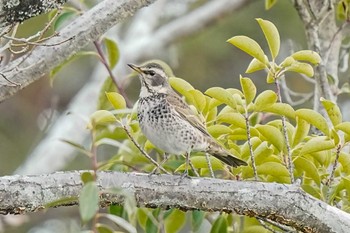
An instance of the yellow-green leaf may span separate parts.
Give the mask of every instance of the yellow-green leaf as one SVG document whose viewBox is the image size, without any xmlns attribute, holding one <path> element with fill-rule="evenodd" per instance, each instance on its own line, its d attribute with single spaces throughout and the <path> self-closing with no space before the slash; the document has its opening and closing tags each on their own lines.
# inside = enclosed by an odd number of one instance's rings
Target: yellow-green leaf
<svg viewBox="0 0 350 233">
<path fill-rule="evenodd" d="M 259 175 L 271 175 L 276 177 L 285 176 L 289 176 L 289 173 L 286 167 L 280 163 L 274 162 L 267 162 L 257 166 L 257 171 Z"/>
<path fill-rule="evenodd" d="M 320 151 L 328 150 L 336 148 L 335 147 L 335 145 L 333 141 L 328 139 L 328 137 L 324 136 L 318 136 L 312 138 L 303 145 L 301 150 L 300 151 L 300 155 L 303 155 L 312 153 Z"/>
<path fill-rule="evenodd" d="M 293 108 L 288 104 L 284 103 L 274 103 L 274 104 L 266 106 L 264 109 L 265 112 L 269 112 L 274 113 L 279 115 L 283 115 L 289 118 L 294 120 L 295 118 L 295 112 Z"/>
<path fill-rule="evenodd" d="M 309 77 L 313 77 L 314 76 L 314 72 L 313 68 L 310 64 L 301 62 L 294 62 L 294 63 L 287 67 L 286 66 L 286 71 L 290 71 L 299 73 L 304 74 Z"/>
<path fill-rule="evenodd" d="M 244 77 L 240 76 L 240 82 L 244 96 L 246 101 L 246 105 L 250 104 L 252 102 L 256 95 L 256 88 L 254 84 L 251 79 L 247 78 L 242 78 Z"/>
<path fill-rule="evenodd" d="M 106 95 L 109 101 L 115 109 L 125 109 L 126 107 L 126 102 L 123 96 L 116 92 L 106 92 Z"/>
<path fill-rule="evenodd" d="M 192 157 L 191 158 L 191 162 L 194 166 L 195 168 L 199 169 L 199 168 L 203 169 L 207 169 L 208 168 L 208 164 L 206 159 L 205 156 L 194 156 Z M 222 162 L 218 159 L 212 156 L 209 156 L 213 170 L 223 170 L 224 168 L 224 166 Z M 186 164 L 184 163 L 183 163 L 175 170 L 177 171 L 181 171 L 185 169 Z"/>
<path fill-rule="evenodd" d="M 307 135 L 308 135 L 310 127 L 310 124 L 306 121 L 299 117 L 297 117 L 296 120 L 297 123 L 295 132 L 293 135 L 293 141 L 292 146 L 293 148 L 297 145 L 303 140 L 304 140 Z"/>
<path fill-rule="evenodd" d="M 305 61 L 309 62 L 313 64 L 319 64 L 321 62 L 321 58 L 319 54 L 311 50 L 303 50 L 296 52 L 290 56 L 292 57 L 296 60 L 301 61 Z"/>
<path fill-rule="evenodd" d="M 266 82 L 268 83 L 268 84 L 276 82 L 275 81 L 275 77 L 271 70 L 269 70 L 267 74 Z"/>
<path fill-rule="evenodd" d="M 246 36 L 235 36 L 226 41 L 228 42 L 245 52 L 255 58 L 261 62 L 265 64 L 267 64 L 267 62 L 265 59 L 265 55 L 259 44 L 254 40 Z"/>
<path fill-rule="evenodd" d="M 247 71 L 246 69 L 245 73 L 252 73 L 257 71 L 262 70 L 268 67 L 267 65 L 261 62 L 255 58 L 254 57 L 248 66 Z"/>
<path fill-rule="evenodd" d="M 284 137 L 280 130 L 273 126 L 267 125 L 258 125 L 254 128 L 258 130 L 260 134 L 264 136 L 265 140 L 269 142 L 276 147 L 279 151 L 283 151 L 284 145 Z"/>
<path fill-rule="evenodd" d="M 277 0 L 265 0 L 265 9 L 268 10 L 270 9 L 276 4 Z"/>
<path fill-rule="evenodd" d="M 235 109 L 237 104 L 231 93 L 230 93 L 226 90 L 220 87 L 211 87 L 213 88 L 209 88 L 205 93 L 205 94 L 226 104 L 232 108 Z"/>
<path fill-rule="evenodd" d="M 270 90 L 265 90 L 267 91 L 264 91 L 257 96 L 255 102 L 255 110 L 258 111 L 262 111 L 267 107 L 272 105 L 275 104 L 278 98 L 276 93 Z"/>
<path fill-rule="evenodd" d="M 213 126 L 209 126 L 207 130 L 208 130 L 208 131 L 212 136 L 216 138 L 222 135 L 231 133 L 232 131 L 228 126 L 222 125 L 211 125 Z"/>
<path fill-rule="evenodd" d="M 222 215 L 219 215 L 218 217 L 213 224 L 211 229 L 210 233 L 228 233 L 228 226 L 226 217 Z"/>
<path fill-rule="evenodd" d="M 279 52 L 280 46 L 280 37 L 277 29 L 275 25 L 271 22 L 267 20 L 264 20 L 260 18 L 256 19 L 260 26 L 268 43 L 269 48 L 271 53 L 272 58 L 275 59 L 277 56 Z"/>
<path fill-rule="evenodd" d="M 99 111 L 95 111 L 90 117 L 90 124 L 88 127 L 88 128 L 92 127 L 96 125 L 105 124 L 116 122 L 116 118 L 111 112 L 104 110 L 97 110 Z"/>
<path fill-rule="evenodd" d="M 349 142 L 350 140 L 350 122 L 343 122 L 335 126 L 335 128 L 336 130 L 340 130 L 344 132 L 345 134 L 344 136 L 345 142 Z"/>
<path fill-rule="evenodd" d="M 328 136 L 330 135 L 330 131 L 326 120 L 321 114 L 313 110 L 309 109 L 300 109 L 295 112 L 297 116 L 303 119 L 320 130 L 326 135 Z"/>
<path fill-rule="evenodd" d="M 198 90 L 189 90 L 189 92 L 193 97 L 194 104 L 196 108 L 202 112 L 206 106 L 206 97 L 203 93 Z"/>
<path fill-rule="evenodd" d="M 79 198 L 79 210 L 82 221 L 83 222 L 85 223 L 89 221 L 93 218 L 97 211 L 99 207 L 98 202 L 99 204 L 99 197 L 98 190 L 97 186 L 95 182 L 87 182 L 89 183 L 85 184 L 80 193 Z"/>
<path fill-rule="evenodd" d="M 170 215 L 166 216 L 164 223 L 165 231 L 165 232 L 170 233 L 175 233 L 180 232 L 181 228 L 183 227 L 186 221 L 186 213 L 182 211 L 175 208 L 173 210 L 172 208 Z"/>
<path fill-rule="evenodd" d="M 294 62 L 295 64 L 295 59 L 293 57 L 289 56 L 286 58 L 285 59 L 280 65 L 282 67 L 286 67 L 291 66 Z"/>
<path fill-rule="evenodd" d="M 297 170 L 298 169 L 305 171 L 306 175 L 313 179 L 316 183 L 318 185 L 320 185 L 321 181 L 320 176 L 316 167 L 314 163 L 309 160 L 308 160 L 303 157 L 299 156 L 293 162 Z"/>
<path fill-rule="evenodd" d="M 113 69 L 117 63 L 119 59 L 119 49 L 116 42 L 113 40 L 109 38 L 105 37 L 103 40 L 105 44 L 108 55 L 108 60 L 110 69 Z"/>
<path fill-rule="evenodd" d="M 194 90 L 193 86 L 189 83 L 183 79 L 175 77 L 170 77 L 169 80 L 170 85 L 178 92 L 183 95 L 185 96 L 188 91 L 193 90 Z"/>
<path fill-rule="evenodd" d="M 226 113 L 222 114 L 219 114 L 219 117 L 218 115 L 217 119 L 219 122 L 223 122 L 227 123 L 232 124 L 241 128 L 246 129 L 246 127 L 245 118 L 239 113 Z"/>
<path fill-rule="evenodd" d="M 325 99 L 321 97 L 321 102 L 323 105 L 333 125 L 334 127 L 342 122 L 342 115 L 340 109 L 337 104 L 336 104 L 331 101 Z"/>
</svg>

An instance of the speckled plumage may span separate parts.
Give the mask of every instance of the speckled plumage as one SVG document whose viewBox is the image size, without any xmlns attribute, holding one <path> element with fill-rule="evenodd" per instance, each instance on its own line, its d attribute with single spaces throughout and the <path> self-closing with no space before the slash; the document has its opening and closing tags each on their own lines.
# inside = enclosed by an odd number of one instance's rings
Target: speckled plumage
<svg viewBox="0 0 350 233">
<path fill-rule="evenodd" d="M 198 116 L 182 99 L 170 86 L 168 81 L 168 77 L 163 68 L 158 63 L 149 63 L 140 67 L 133 65 L 128 65 L 140 74 L 141 88 L 137 111 L 139 123 L 142 131 L 149 140 L 157 147 L 170 154 L 187 154 L 193 151 L 202 151 L 211 154 L 222 161 L 231 166 L 247 165 L 246 162 L 232 155 L 214 140 L 207 131 L 205 126 Z"/>
</svg>

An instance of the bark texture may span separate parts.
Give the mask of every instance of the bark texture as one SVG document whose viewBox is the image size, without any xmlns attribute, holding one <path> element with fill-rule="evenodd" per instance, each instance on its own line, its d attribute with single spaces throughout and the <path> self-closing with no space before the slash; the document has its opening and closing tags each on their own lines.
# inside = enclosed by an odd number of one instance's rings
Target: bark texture
<svg viewBox="0 0 350 233">
<path fill-rule="evenodd" d="M 272 183 L 249 182 L 202 178 L 193 178 L 180 180 L 180 176 L 158 175 L 150 176 L 146 174 L 135 173 L 99 172 L 97 183 L 101 191 L 100 202 L 101 206 L 107 206 L 111 204 L 123 204 L 123 196 L 115 194 L 108 193 L 108 189 L 117 187 L 122 188 L 134 196 L 139 206 L 154 208 L 158 207 L 165 208 L 178 208 L 184 211 L 198 209 L 206 211 L 219 211 L 269 219 L 282 224 L 290 226 L 303 232 L 317 232 L 332 233 L 347 232 L 350 227 L 350 215 L 317 199 L 312 197 L 304 192 L 297 186 Z M 76 205 L 78 201 L 74 201 L 78 196 L 82 186 L 80 178 L 81 171 L 72 171 L 33 176 L 9 176 L 0 178 L 0 213 L 5 214 L 9 213 L 18 214 L 44 209 L 49 202 L 55 208 L 54 200 L 70 197 L 72 201 L 64 205 Z"/>
</svg>

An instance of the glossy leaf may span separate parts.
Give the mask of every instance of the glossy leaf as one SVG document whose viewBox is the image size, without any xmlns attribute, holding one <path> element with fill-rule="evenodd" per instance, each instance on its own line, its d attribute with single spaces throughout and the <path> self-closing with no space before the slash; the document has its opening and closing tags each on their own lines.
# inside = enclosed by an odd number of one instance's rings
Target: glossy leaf
<svg viewBox="0 0 350 233">
<path fill-rule="evenodd" d="M 56 18 L 56 19 L 53 25 L 54 30 L 58 31 L 59 30 L 63 27 L 63 25 L 67 24 L 69 20 L 70 20 L 75 16 L 77 15 L 77 12 L 73 11 L 66 11 L 62 13 Z"/>
<path fill-rule="evenodd" d="M 321 62 L 321 58 L 319 54 L 311 50 L 303 50 L 296 52 L 290 56 L 292 57 L 296 60 L 301 61 L 305 61 L 309 62 L 313 64 L 319 64 Z"/>
<path fill-rule="evenodd" d="M 107 92 L 105 93 L 109 101 L 115 109 L 125 109 L 126 107 L 126 102 L 123 96 L 116 92 Z"/>
<path fill-rule="evenodd" d="M 265 59 L 265 55 L 259 44 L 254 40 L 246 36 L 235 36 L 226 41 L 228 42 L 245 52 L 255 58 L 261 62 L 265 64 L 267 64 L 267 62 Z"/>
<path fill-rule="evenodd" d="M 119 60 L 119 49 L 117 43 L 113 40 L 109 38 L 105 37 L 103 40 L 105 44 L 108 55 L 108 60 L 110 69 L 113 69 L 118 62 Z"/>
<path fill-rule="evenodd" d="M 170 77 L 169 79 L 169 83 L 170 83 L 173 89 L 174 89 L 181 94 L 184 95 L 184 93 L 190 91 L 190 90 L 194 90 L 194 87 L 189 83 L 183 79 L 175 77 Z"/>
<path fill-rule="evenodd" d="M 314 72 L 313 68 L 310 64 L 301 62 L 294 62 L 293 64 L 287 67 L 286 66 L 286 71 L 291 71 L 299 73 L 304 74 L 309 77 L 313 77 L 314 76 Z"/>
<path fill-rule="evenodd" d="M 269 142 L 276 147 L 279 151 L 283 151 L 284 145 L 284 137 L 280 130 L 273 126 L 267 125 L 259 125 L 255 127 L 259 132 L 261 134 L 264 136 L 265 140 Z"/>
<path fill-rule="evenodd" d="M 321 97 L 321 102 L 325 109 L 327 113 L 329 118 L 334 126 L 335 126 L 341 123 L 342 121 L 342 115 L 340 109 L 337 104 L 336 104 L 331 101 L 325 99 Z"/>
<path fill-rule="evenodd" d="M 205 216 L 205 212 L 203 211 L 197 210 L 193 210 L 192 213 L 192 222 L 191 220 L 192 226 L 192 232 L 198 232 L 198 230 L 199 230 L 201 226 Z"/>
<path fill-rule="evenodd" d="M 262 111 L 267 107 L 272 105 L 275 104 L 278 98 L 276 93 L 270 90 L 265 90 L 267 91 L 264 91 L 257 96 L 255 102 L 255 110 L 258 111 Z"/>
<path fill-rule="evenodd" d="M 245 73 L 252 73 L 257 71 L 262 70 L 268 67 L 268 66 L 255 58 L 254 57 L 248 66 L 247 71 L 246 69 Z"/>
<path fill-rule="evenodd" d="M 195 168 L 202 168 L 206 169 L 208 168 L 208 164 L 206 159 L 204 155 L 202 156 L 195 156 L 191 157 L 191 161 Z M 222 162 L 218 159 L 212 156 L 209 156 L 213 170 L 223 170 L 224 168 L 224 166 Z M 186 163 L 182 164 L 175 170 L 177 171 L 181 171 L 185 170 L 185 169 Z"/>
<path fill-rule="evenodd" d="M 267 20 L 264 20 L 260 18 L 256 19 L 260 26 L 263 32 L 268 44 L 271 54 L 271 55 L 274 60 L 277 56 L 279 52 L 280 46 L 280 37 L 277 29 L 275 25 L 271 22 Z"/>
<path fill-rule="evenodd" d="M 303 155 L 312 153 L 320 151 L 328 150 L 336 148 L 335 147 L 335 145 L 333 141 L 328 139 L 328 137 L 324 136 L 318 136 L 312 138 L 303 145 L 301 151 L 300 150 L 300 155 Z"/>
<path fill-rule="evenodd" d="M 339 162 L 342 166 L 343 167 L 343 171 L 347 173 L 348 174 L 350 174 L 350 155 L 348 153 L 342 152 L 339 155 Z"/>
<path fill-rule="evenodd" d="M 265 9 L 268 10 L 272 8 L 277 2 L 277 0 L 265 0 Z"/>
<path fill-rule="evenodd" d="M 330 132 L 326 119 L 319 113 L 313 110 L 309 109 L 300 109 L 295 112 L 297 116 L 306 121 L 320 130 L 326 135 L 329 136 Z"/>
<path fill-rule="evenodd" d="M 336 131 L 337 130 L 340 130 L 344 132 L 345 133 L 344 137 L 344 141 L 347 142 L 349 142 L 350 140 L 350 122 L 343 122 L 335 126 Z"/>
<path fill-rule="evenodd" d="M 231 130 L 228 126 L 222 125 L 212 125 L 207 128 L 207 129 L 210 134 L 214 137 L 216 138 L 222 135 L 223 135 L 227 134 L 232 133 L 232 128 Z"/>
<path fill-rule="evenodd" d="M 293 57 L 289 56 L 285 58 L 280 65 L 280 66 L 285 68 L 286 67 L 291 66 L 294 62 L 295 64 L 295 59 Z"/>
<path fill-rule="evenodd" d="M 149 217 L 148 218 L 146 222 L 146 227 L 145 229 L 146 233 L 158 233 L 158 222 L 154 221 L 158 218 L 160 211 L 160 209 L 156 209 L 152 211 L 153 218 Z"/>
<path fill-rule="evenodd" d="M 212 226 L 210 233 L 228 233 L 228 226 L 227 221 L 225 216 L 221 215 L 215 220 L 215 221 L 213 225 Z"/>
<path fill-rule="evenodd" d="M 189 92 L 193 97 L 194 103 L 196 108 L 202 112 L 206 106 L 206 97 L 203 93 L 198 90 L 189 90 Z"/>
<path fill-rule="evenodd" d="M 269 85 L 270 84 L 275 82 L 275 76 L 272 72 L 272 71 L 269 70 L 267 76 L 266 81 Z"/>
<path fill-rule="evenodd" d="M 308 160 L 303 157 L 299 156 L 293 162 L 296 168 L 296 169 L 300 169 L 304 171 L 305 171 L 306 175 L 313 179 L 316 183 L 318 185 L 320 185 L 321 181 L 321 179 L 317 169 L 315 165 L 312 161 Z"/>
<path fill-rule="evenodd" d="M 256 87 L 252 81 L 252 80 L 248 78 L 243 78 L 241 75 L 240 77 L 240 82 L 244 96 L 246 101 L 246 105 L 250 104 L 254 99 L 256 95 Z"/>
<path fill-rule="evenodd" d="M 226 104 L 232 108 L 235 109 L 237 104 L 231 93 L 230 93 L 226 90 L 220 87 L 211 87 L 213 88 L 209 88 L 205 93 L 205 94 Z"/>
<path fill-rule="evenodd" d="M 89 221 L 94 217 L 97 212 L 99 208 L 99 192 L 97 186 L 95 182 L 89 182 L 85 184 L 80 193 L 79 200 L 79 210 L 82 221 L 83 222 L 85 223 Z"/>
</svg>

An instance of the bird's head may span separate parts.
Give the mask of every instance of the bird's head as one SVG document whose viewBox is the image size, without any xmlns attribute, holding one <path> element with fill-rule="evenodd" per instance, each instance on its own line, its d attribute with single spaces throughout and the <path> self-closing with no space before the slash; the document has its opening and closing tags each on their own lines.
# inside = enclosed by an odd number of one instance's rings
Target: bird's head
<svg viewBox="0 0 350 233">
<path fill-rule="evenodd" d="M 167 69 L 169 68 L 157 62 L 149 62 L 139 66 L 131 64 L 128 64 L 129 67 L 136 71 L 139 75 L 141 82 L 141 88 L 140 97 L 145 97 L 151 95 L 162 93 L 167 94 L 171 88 L 168 81 L 169 75 Z"/>
</svg>

